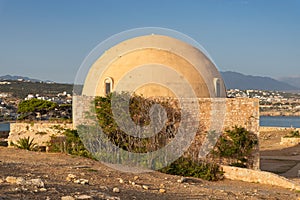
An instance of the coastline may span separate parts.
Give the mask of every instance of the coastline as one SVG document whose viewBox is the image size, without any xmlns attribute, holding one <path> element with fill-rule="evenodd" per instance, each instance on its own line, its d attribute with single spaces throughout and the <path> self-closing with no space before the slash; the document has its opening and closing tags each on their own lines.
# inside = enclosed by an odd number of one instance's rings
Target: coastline
<svg viewBox="0 0 300 200">
<path fill-rule="evenodd" d="M 281 111 L 275 112 L 267 112 L 263 111 L 265 112 L 260 111 L 260 116 L 265 116 L 263 117 L 272 116 L 276 116 L 280 117 L 278 116 L 287 117 L 285 116 L 292 117 L 300 117 L 300 112 L 293 113 L 291 112 L 279 112 Z"/>
<path fill-rule="evenodd" d="M 259 129 L 260 132 L 264 132 L 275 131 L 285 131 L 296 130 L 300 131 L 300 128 L 283 127 L 268 126 L 260 126 Z"/>
</svg>

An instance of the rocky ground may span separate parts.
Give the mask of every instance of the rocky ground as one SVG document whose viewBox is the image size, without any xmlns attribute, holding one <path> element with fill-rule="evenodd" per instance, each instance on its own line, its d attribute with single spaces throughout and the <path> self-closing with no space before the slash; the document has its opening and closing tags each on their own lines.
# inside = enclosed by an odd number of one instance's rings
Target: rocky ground
<svg viewBox="0 0 300 200">
<path fill-rule="evenodd" d="M 145 200 L 150 199 L 233 199 L 299 199 L 300 193 L 277 187 L 266 185 L 236 181 L 225 180 L 214 182 L 210 182 L 199 179 L 193 178 L 182 179 L 181 177 L 164 174 L 157 172 L 152 172 L 140 174 L 136 174 L 120 172 L 107 167 L 99 162 L 89 159 L 62 154 L 50 153 L 34 152 L 11 148 L 0 147 L 0 200 L 9 199 L 46 199 L 50 200 L 59 199 L 69 200 L 74 199 L 141 199 Z"/>
</svg>

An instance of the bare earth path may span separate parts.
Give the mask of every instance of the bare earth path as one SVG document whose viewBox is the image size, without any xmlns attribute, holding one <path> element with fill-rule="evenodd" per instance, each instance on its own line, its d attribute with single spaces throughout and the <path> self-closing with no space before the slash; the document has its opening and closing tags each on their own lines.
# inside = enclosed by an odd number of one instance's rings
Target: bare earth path
<svg viewBox="0 0 300 200">
<path fill-rule="evenodd" d="M 298 199 L 300 193 L 288 190 L 282 188 L 259 184 L 225 180 L 216 182 L 210 182 L 199 179 L 189 179 L 184 183 L 177 182 L 181 177 L 163 174 L 158 172 L 154 172 L 139 174 L 125 173 L 111 169 L 94 160 L 62 154 L 34 152 L 10 148 L 0 147 L 0 200 L 9 199 L 60 199 L 64 196 L 70 196 L 85 199 L 124 199 L 140 199 L 144 200 L 151 199 L 232 199 Z M 29 185 L 24 186 L 20 185 L 7 183 L 5 180 L 7 176 L 22 177 L 26 180 L 39 178 L 44 182 L 45 186 L 43 190 Z M 88 186 L 66 181 L 68 174 L 76 175 L 77 177 L 89 180 Z M 120 191 L 118 194 L 113 192 L 113 187 L 117 187 Z M 160 187 L 164 189 L 165 193 L 159 193 Z M 135 185 L 129 184 L 129 181 L 135 181 Z M 121 177 L 125 183 L 118 182 Z M 134 180 L 134 176 L 138 176 L 138 180 Z M 143 188 L 142 185 L 148 186 Z"/>
</svg>

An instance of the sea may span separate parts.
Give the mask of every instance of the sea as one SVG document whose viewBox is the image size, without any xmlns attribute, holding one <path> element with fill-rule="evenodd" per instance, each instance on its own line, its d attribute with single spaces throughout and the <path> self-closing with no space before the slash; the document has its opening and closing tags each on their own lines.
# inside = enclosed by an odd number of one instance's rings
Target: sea
<svg viewBox="0 0 300 200">
<path fill-rule="evenodd" d="M 300 128 L 300 116 L 261 116 L 260 119 L 260 126 L 279 127 L 287 127 Z"/>
<path fill-rule="evenodd" d="M 298 116 L 261 116 L 260 119 L 260 126 L 271 127 L 289 127 L 300 128 L 300 117 Z M 10 129 L 10 125 L 7 121 L 7 123 L 0 123 L 0 131 L 9 131 Z"/>
<path fill-rule="evenodd" d="M 0 126 L 0 132 L 5 131 L 10 131 L 10 123 L 8 122 L 4 122 L 2 123 L 1 121 Z"/>
</svg>

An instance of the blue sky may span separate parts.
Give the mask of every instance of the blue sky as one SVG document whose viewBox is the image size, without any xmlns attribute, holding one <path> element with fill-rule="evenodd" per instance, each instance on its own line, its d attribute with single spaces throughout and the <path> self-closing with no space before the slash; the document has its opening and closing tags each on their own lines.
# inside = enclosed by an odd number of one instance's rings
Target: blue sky
<svg viewBox="0 0 300 200">
<path fill-rule="evenodd" d="M 258 75 L 275 77 L 300 75 L 300 1 L 296 0 L 226 0 L 185 0 L 180 1 L 168 0 L 101 0 L 95 1 L 89 0 L 85 1 L 67 0 L 0 0 L 0 75 L 22 75 L 40 79 L 72 83 L 83 60 L 94 47 L 107 38 L 114 34 L 130 29 L 140 27 L 162 27 L 177 30 L 195 39 L 207 50 L 221 71 L 229 70 L 251 75 Z"/>
</svg>

